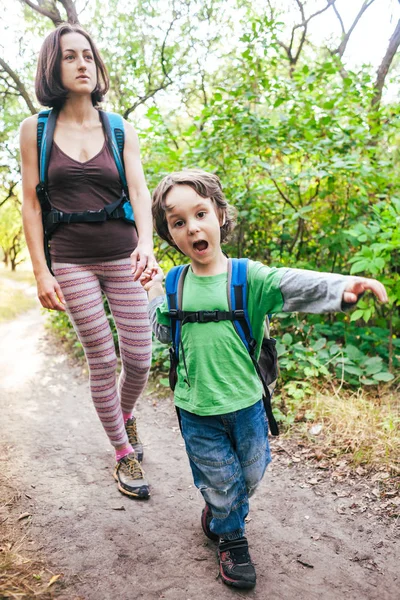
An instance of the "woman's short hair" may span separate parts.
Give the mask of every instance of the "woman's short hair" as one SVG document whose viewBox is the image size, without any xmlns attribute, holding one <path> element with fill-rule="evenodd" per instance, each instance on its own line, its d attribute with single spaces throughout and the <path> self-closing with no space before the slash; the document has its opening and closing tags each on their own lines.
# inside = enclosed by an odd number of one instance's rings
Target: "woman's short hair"
<svg viewBox="0 0 400 600">
<path fill-rule="evenodd" d="M 64 23 L 49 34 L 45 39 L 40 50 L 35 81 L 35 90 L 37 98 L 41 105 L 50 107 L 61 108 L 66 99 L 68 92 L 63 86 L 61 80 L 61 37 L 66 34 L 71 33 L 78 33 L 84 36 L 89 42 L 97 69 L 97 84 L 91 95 L 93 106 L 95 106 L 102 101 L 103 97 L 107 92 L 109 88 L 109 79 L 107 70 L 98 50 L 90 35 L 81 27 L 75 24 Z"/>
<path fill-rule="evenodd" d="M 190 187 L 199 195 L 204 198 L 210 198 L 215 205 L 217 212 L 222 218 L 223 224 L 220 228 L 221 232 L 221 243 L 226 241 L 233 230 L 235 225 L 235 211 L 233 207 L 229 205 L 225 198 L 219 177 L 217 175 L 198 169 L 187 169 L 179 172 L 175 172 L 164 177 L 153 192 L 153 199 L 152 210 L 155 228 L 158 235 L 172 246 L 177 248 L 171 239 L 168 229 L 168 225 L 166 217 L 166 199 L 168 194 L 175 186 L 182 185 L 186 185 Z"/>
</svg>

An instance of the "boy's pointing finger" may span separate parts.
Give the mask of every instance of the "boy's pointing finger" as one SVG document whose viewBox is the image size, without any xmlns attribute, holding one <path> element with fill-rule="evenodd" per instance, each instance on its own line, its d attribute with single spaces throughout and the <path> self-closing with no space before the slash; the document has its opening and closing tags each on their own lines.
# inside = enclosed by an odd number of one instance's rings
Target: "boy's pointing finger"
<svg viewBox="0 0 400 600">
<path fill-rule="evenodd" d="M 388 300 L 387 294 L 384 286 L 378 281 L 374 279 L 360 278 L 362 286 L 364 291 L 369 290 L 382 302 L 387 302 Z"/>
<path fill-rule="evenodd" d="M 372 279 L 368 279 L 366 280 L 365 289 L 370 289 L 381 302 L 387 302 L 388 298 L 385 287 L 379 281 Z"/>
</svg>

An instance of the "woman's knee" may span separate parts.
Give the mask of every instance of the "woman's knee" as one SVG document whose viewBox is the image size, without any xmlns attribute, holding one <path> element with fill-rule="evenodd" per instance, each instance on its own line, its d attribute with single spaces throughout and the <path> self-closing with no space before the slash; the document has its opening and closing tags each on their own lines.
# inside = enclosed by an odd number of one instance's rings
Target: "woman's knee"
<svg viewBox="0 0 400 600">
<path fill-rule="evenodd" d="M 103 377 L 107 374 L 114 374 L 117 369 L 117 357 L 115 352 L 110 352 L 105 355 L 97 353 L 91 354 L 87 353 L 86 356 L 91 376 L 96 378 L 96 375 Z"/>
</svg>

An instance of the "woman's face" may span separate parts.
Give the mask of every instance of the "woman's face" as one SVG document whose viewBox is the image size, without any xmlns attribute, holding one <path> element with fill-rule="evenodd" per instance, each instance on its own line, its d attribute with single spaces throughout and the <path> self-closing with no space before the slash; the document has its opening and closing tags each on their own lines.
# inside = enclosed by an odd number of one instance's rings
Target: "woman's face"
<svg viewBox="0 0 400 600">
<path fill-rule="evenodd" d="M 78 32 L 64 34 L 60 39 L 61 51 L 61 81 L 64 88 L 72 94 L 91 94 L 97 86 L 97 68 L 90 43 L 85 37 Z"/>
</svg>

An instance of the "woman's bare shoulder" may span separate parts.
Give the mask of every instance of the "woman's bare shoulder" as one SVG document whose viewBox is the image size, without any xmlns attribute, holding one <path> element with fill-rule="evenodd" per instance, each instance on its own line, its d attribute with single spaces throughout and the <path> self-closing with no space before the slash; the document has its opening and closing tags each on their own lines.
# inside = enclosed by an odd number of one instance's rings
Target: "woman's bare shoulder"
<svg viewBox="0 0 400 600">
<path fill-rule="evenodd" d="M 27 141 L 32 139 L 36 139 L 37 123 L 38 117 L 37 113 L 23 120 L 20 127 L 20 135 L 21 139 Z"/>
</svg>

